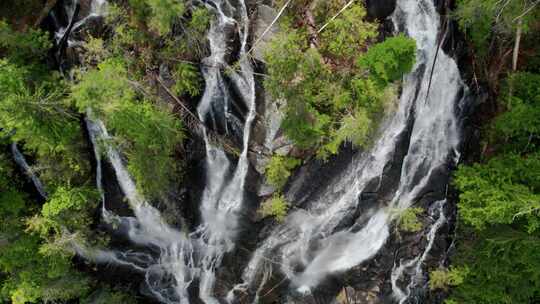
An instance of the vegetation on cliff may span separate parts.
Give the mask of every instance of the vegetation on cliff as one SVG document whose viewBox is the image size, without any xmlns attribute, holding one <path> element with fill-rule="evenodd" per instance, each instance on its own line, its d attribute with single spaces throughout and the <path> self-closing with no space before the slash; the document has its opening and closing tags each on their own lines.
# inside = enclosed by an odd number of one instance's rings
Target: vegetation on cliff
<svg viewBox="0 0 540 304">
<path fill-rule="evenodd" d="M 401 79 L 402 75 L 412 68 L 416 55 L 415 41 L 402 35 L 376 43 L 377 24 L 365 20 L 366 14 L 365 9 L 361 3 L 353 4 L 326 27 L 319 29 L 316 24 L 324 25 L 325 17 L 335 15 L 340 7 L 321 2 L 315 2 L 310 5 L 294 6 L 281 23 L 282 30 L 280 35 L 274 38 L 267 51 L 265 59 L 268 76 L 265 80 L 265 87 L 276 100 L 285 100 L 282 111 L 286 114 L 282 126 L 285 133 L 299 148 L 315 150 L 318 156 L 324 159 L 337 152 L 342 144 L 347 142 L 359 147 L 368 145 L 379 118 L 384 112 L 386 103 L 390 101 L 394 88 L 391 84 Z"/>
<path fill-rule="evenodd" d="M 474 81 L 485 84 L 497 110 L 482 131 L 482 152 L 479 162 L 461 166 L 456 173 L 454 182 L 459 192 L 459 221 L 457 235 L 457 253 L 452 261 L 454 265 L 450 270 L 437 270 L 431 273 L 430 287 L 446 289 L 451 285 L 449 303 L 536 303 L 540 298 L 540 266 L 539 262 L 540 228 L 540 72 L 538 62 L 538 16 L 540 12 L 536 1 L 498 1 L 460 0 L 456 14 L 461 28 L 466 35 L 473 64 Z"/>
<path fill-rule="evenodd" d="M 198 98 L 203 91 L 201 60 L 208 52 L 206 35 L 213 13 L 196 1 L 148 0 L 118 1 L 110 5 L 102 29 L 85 30 L 86 42 L 73 46 L 78 62 L 60 72 L 53 35 L 39 24 L 57 1 L 4 1 L 0 6 L 0 219 L 0 303 L 137 303 L 137 297 L 120 282 L 101 280 L 98 271 L 75 257 L 74 244 L 104 244 L 109 241 L 98 229 L 97 215 L 101 201 L 92 167 L 93 153 L 84 124 L 86 115 L 101 119 L 111 134 L 110 143 L 119 149 L 141 193 L 152 202 L 166 197 L 170 189 L 182 179 L 184 142 L 197 122 L 190 118 L 190 101 Z M 461 166 L 455 176 L 454 184 L 460 192 L 457 252 L 449 269 L 441 268 L 432 270 L 429 285 L 432 290 L 443 290 L 449 294 L 448 303 L 532 303 L 540 301 L 540 63 L 538 55 L 539 1 L 458 0 L 455 16 L 468 44 L 473 86 L 487 88 L 495 106 L 494 116 L 483 130 L 482 155 L 477 163 Z M 265 179 L 277 191 L 262 204 L 260 214 L 283 222 L 290 206 L 281 190 L 305 157 L 329 158 L 347 143 L 361 149 L 370 145 L 381 119 L 396 98 L 402 76 L 413 67 L 416 54 L 415 41 L 403 35 L 382 39 L 378 32 L 378 24 L 367 20 L 365 7 L 358 0 L 338 15 L 346 0 L 332 1 L 293 1 L 280 20 L 281 33 L 270 42 L 262 67 L 263 86 L 280 104 L 284 117 L 281 128 L 295 146 L 290 155 L 273 155 L 266 168 Z M 32 164 L 30 170 L 44 183 L 46 195 L 41 196 L 13 160 L 10 149 L 14 142 Z M 399 211 L 398 228 L 412 233 L 422 229 L 420 207 Z M 286 2 L 276 1 L 279 8 Z"/>
<path fill-rule="evenodd" d="M 103 119 L 112 136 L 111 143 L 117 146 L 127 159 L 128 169 L 145 195 L 150 199 L 164 195 L 174 180 L 178 181 L 181 174 L 181 162 L 176 160 L 185 135 L 182 120 L 154 86 L 160 76 L 156 73 L 161 63 L 169 65 L 176 81 L 174 92 L 180 97 L 199 95 L 201 85 L 198 70 L 180 60 L 198 60 L 204 51 L 204 36 L 210 17 L 205 9 L 188 5 L 176 5 L 174 1 L 150 1 L 131 1 L 121 6 L 111 6 L 105 25 L 107 33 L 102 38 L 91 37 L 77 50 L 81 55 L 80 68 L 76 69 L 72 81 L 65 80 L 52 66 L 53 41 L 51 35 L 28 22 L 22 26 L 12 20 L 0 20 L 0 215 L 0 303 L 32 303 L 77 301 L 81 303 L 137 303 L 136 299 L 119 284 L 99 283 L 97 271 L 75 260 L 74 244 L 106 244 L 107 240 L 96 228 L 96 215 L 100 200 L 90 162 L 92 153 L 82 118 L 91 110 L 93 117 Z M 14 165 L 9 147 L 14 141 L 31 161 L 31 170 L 44 184 L 47 197 L 39 197 L 25 177 Z M 184 30 L 171 33 L 174 26 L 182 23 Z M 23 7 L 12 7 L 19 14 Z"/>
</svg>

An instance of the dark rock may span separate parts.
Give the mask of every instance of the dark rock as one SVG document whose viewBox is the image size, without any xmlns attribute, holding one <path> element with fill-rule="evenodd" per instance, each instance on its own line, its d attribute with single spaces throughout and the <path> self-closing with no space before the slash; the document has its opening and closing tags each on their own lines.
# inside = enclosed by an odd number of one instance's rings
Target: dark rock
<svg viewBox="0 0 540 304">
<path fill-rule="evenodd" d="M 385 19 L 392 14 L 396 6 L 396 0 L 366 0 L 366 5 L 367 9 L 368 17 L 372 19 L 377 19 L 381 20 Z"/>
</svg>

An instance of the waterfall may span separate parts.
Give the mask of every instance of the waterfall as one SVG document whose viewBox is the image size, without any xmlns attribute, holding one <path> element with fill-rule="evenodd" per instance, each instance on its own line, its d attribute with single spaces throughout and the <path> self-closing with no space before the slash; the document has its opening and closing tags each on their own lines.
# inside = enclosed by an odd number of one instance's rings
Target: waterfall
<svg viewBox="0 0 540 304">
<path fill-rule="evenodd" d="M 401 260 L 399 266 L 394 265 L 391 275 L 391 283 L 394 297 L 399 300 L 399 304 L 405 303 L 406 300 L 410 297 L 412 289 L 418 286 L 418 284 L 426 280 L 423 276 L 422 267 L 423 264 L 433 246 L 435 240 L 436 234 L 441 226 L 447 221 L 447 219 L 444 213 L 444 204 L 446 204 L 446 200 L 435 202 L 430 209 L 430 215 L 433 219 L 437 213 L 437 217 L 426 236 L 428 243 L 421 255 L 414 258 L 409 261 L 403 262 Z M 406 293 L 401 290 L 397 283 L 398 280 L 402 278 L 406 269 L 413 268 L 414 272 L 411 276 L 410 282 L 406 288 Z"/>
<path fill-rule="evenodd" d="M 236 91 L 248 109 L 245 119 L 243 134 L 243 148 L 231 178 L 228 172 L 231 164 L 222 148 L 212 142 L 206 129 L 203 133 L 206 146 L 206 170 L 207 178 L 205 188 L 201 200 L 202 223 L 193 235 L 204 250 L 202 262 L 202 271 L 199 296 L 207 303 L 218 303 L 212 295 L 215 279 L 215 270 L 220 266 L 223 255 L 233 249 L 237 226 L 243 204 L 245 178 L 248 172 L 248 150 L 251 128 L 255 115 L 255 82 L 251 65 L 246 55 L 249 30 L 249 22 L 246 5 L 243 0 L 235 10 L 228 0 L 212 0 L 207 7 L 215 12 L 216 19 L 211 23 L 208 37 L 211 55 L 203 60 L 206 67 L 202 70 L 206 85 L 205 91 L 197 109 L 200 119 L 208 126 L 212 125 L 217 126 L 216 120 L 220 119 L 219 115 L 224 115 L 224 130 L 228 130 L 227 124 L 229 120 L 229 106 L 234 102 L 226 86 L 223 73 L 225 69 Z M 229 46 L 229 38 L 226 30 L 231 27 L 237 29 L 241 44 L 239 54 L 239 72 L 229 66 L 225 59 Z M 237 12 L 237 21 L 232 15 Z"/>
<path fill-rule="evenodd" d="M 344 173 L 334 179 L 323 193 L 308 205 L 308 209 L 294 211 L 256 250 L 243 274 L 243 283 L 237 285 L 229 295 L 229 300 L 234 299 L 235 290 L 253 289 L 260 290 L 265 283 L 263 272 L 275 264 L 291 283 L 291 287 L 301 293 L 307 294 L 329 275 L 346 271 L 373 257 L 385 244 L 390 234 L 389 228 L 396 215 L 390 214 L 389 209 L 405 210 L 419 198 L 438 171 L 456 162 L 459 156 L 458 148 L 460 132 L 456 108 L 462 106 L 466 99 L 466 88 L 460 77 L 458 67 L 454 61 L 440 50 L 435 65 L 440 21 L 439 16 L 431 0 L 399 0 L 393 18 L 395 26 L 417 41 L 417 61 L 412 72 L 405 76 L 398 110 L 389 122 L 383 124 L 383 134 L 371 150 L 358 156 Z M 375 207 L 368 211 L 369 217 L 361 216 L 348 228 L 343 229 L 338 226 L 345 215 L 352 213 L 359 206 L 358 198 L 370 180 L 382 178 L 385 166 L 391 161 L 399 138 L 405 134 L 408 121 L 413 123 L 408 150 L 402 164 L 399 182 L 397 189 L 385 207 Z M 430 245 L 441 223 L 437 222 L 429 234 Z M 420 273 L 424 257 L 419 257 L 414 264 Z M 444 202 L 432 202 L 441 205 L 439 219 L 444 219 L 443 208 Z M 432 73 L 431 88 L 428 88 Z"/>
<path fill-rule="evenodd" d="M 392 223 L 399 216 L 389 210 L 405 210 L 415 203 L 440 171 L 457 162 L 460 133 L 458 109 L 466 100 L 467 90 L 460 77 L 456 62 L 441 51 L 437 55 L 440 18 L 431 0 L 399 0 L 392 19 L 396 27 L 417 41 L 417 62 L 412 71 L 403 77 L 403 88 L 397 111 L 381 123 L 381 135 L 370 150 L 357 154 L 348 167 L 330 181 L 327 186 L 302 209 L 295 210 L 260 243 L 243 271 L 241 282 L 228 293 L 227 300 L 234 303 L 237 291 L 255 291 L 255 304 L 267 281 L 276 273 L 283 275 L 291 290 L 303 294 L 310 294 L 330 275 L 342 273 L 371 259 L 382 250 L 390 238 Z M 206 151 L 205 164 L 205 186 L 200 199 L 201 224 L 191 233 L 184 227 L 177 229 L 168 225 L 158 210 L 151 206 L 138 191 L 132 178 L 126 168 L 120 152 L 110 143 L 111 138 L 104 123 L 89 110 L 85 118 L 96 161 L 96 184 L 101 194 L 103 219 L 107 223 L 113 223 L 138 247 L 132 250 L 119 250 L 88 248 L 80 244 L 73 244 L 78 254 L 98 263 L 109 263 L 127 267 L 144 274 L 147 292 L 164 304 L 190 304 L 189 287 L 198 286 L 198 296 L 206 304 L 221 303 L 215 294 L 216 272 L 222 265 L 224 255 L 234 251 L 245 204 L 245 183 L 249 168 L 248 151 L 256 104 L 253 68 L 247 56 L 249 28 L 248 11 L 244 0 L 207 0 L 203 3 L 214 15 L 208 35 L 210 55 L 203 60 L 204 93 L 197 107 L 198 118 L 206 125 L 202 131 Z M 410 297 L 413 289 L 419 287 L 423 278 L 423 264 L 430 252 L 439 229 L 446 222 L 445 199 L 430 201 L 431 226 L 422 232 L 428 241 L 421 255 L 395 264 L 390 278 L 396 300 L 403 303 Z M 385 201 L 370 208 L 344 227 L 343 219 L 350 216 L 360 207 L 359 196 L 373 180 L 382 181 L 387 167 L 396 155 L 399 143 L 406 136 L 409 143 L 400 170 L 400 174 L 393 193 L 384 193 Z M 111 164 L 120 187 L 133 211 L 133 216 L 118 216 L 106 208 L 102 169 L 103 160 Z M 228 135 L 242 133 L 242 146 L 237 158 L 229 156 L 214 134 Z M 73 29 L 82 27 L 88 19 L 104 14 L 105 0 L 93 0 L 91 14 L 76 21 L 72 17 Z M 231 57 L 231 42 L 236 36 L 240 38 L 238 53 Z M 247 109 L 244 113 L 234 113 L 233 108 L 240 103 Z M 409 278 L 405 292 L 399 285 L 399 281 Z M 59 30 L 57 36 L 70 35 L 67 27 Z M 237 64 L 231 65 L 229 57 L 239 58 Z M 74 11 L 76 4 L 65 9 Z"/>
<path fill-rule="evenodd" d="M 64 40 L 68 47 L 82 44 L 80 43 L 82 42 L 71 39 L 72 33 L 81 28 L 91 19 L 101 17 L 105 15 L 107 10 L 107 0 L 92 0 L 90 6 L 90 10 L 87 15 L 77 20 L 79 8 L 79 0 L 69 0 L 64 2 L 64 10 L 68 19 L 68 24 L 64 26 L 57 24 L 58 28 L 54 36 L 57 44 L 62 44 Z M 53 20 L 58 20 L 53 14 Z"/>
<path fill-rule="evenodd" d="M 101 153 L 97 149 L 102 143 L 105 147 L 105 155 L 112 166 L 121 189 L 134 213 L 135 218 L 114 216 L 103 206 L 103 216 L 106 221 L 118 221 L 123 229 L 127 230 L 127 235 L 131 241 L 140 245 L 158 248 L 160 253 L 157 257 L 144 252 L 121 252 L 106 250 L 75 248 L 79 253 L 97 262 L 105 262 L 127 266 L 132 266 L 134 269 L 145 273 L 147 286 L 150 290 L 151 294 L 165 303 L 189 303 L 187 291 L 195 272 L 193 257 L 193 248 L 187 234 L 177 230 L 166 224 L 158 210 L 148 204 L 138 192 L 133 181 L 123 163 L 119 153 L 106 141 L 110 141 L 110 137 L 102 121 L 93 117 L 92 112 L 88 110 L 86 120 L 87 128 L 97 156 Z M 102 180 L 97 180 L 98 188 L 102 185 Z M 101 171 L 101 164 L 96 168 Z M 97 176 L 102 177 L 99 170 Z"/>
<path fill-rule="evenodd" d="M 204 128 L 203 133 L 206 146 L 206 185 L 201 200 L 202 224 L 191 234 L 178 231 L 165 223 L 158 210 L 149 205 L 138 192 L 134 182 L 125 167 L 119 152 L 109 142 L 111 138 L 103 122 L 96 117 L 88 110 L 86 120 L 87 127 L 94 150 L 96 162 L 96 183 L 102 199 L 102 215 L 106 223 L 116 222 L 133 243 L 148 247 L 156 247 L 160 250 L 157 256 L 145 252 L 129 251 L 125 252 L 92 248 L 87 248 L 80 244 L 74 244 L 75 249 L 79 254 L 99 263 L 109 263 L 126 266 L 145 273 L 147 286 L 153 296 L 165 303 L 189 303 L 188 288 L 196 277 L 199 281 L 199 297 L 206 303 L 219 303 L 213 296 L 216 269 L 220 266 L 224 254 L 233 250 L 238 222 L 243 204 L 244 185 L 249 166 L 248 157 L 248 147 L 250 139 L 251 126 L 255 117 L 255 83 L 252 67 L 246 54 L 249 30 L 249 20 L 245 3 L 241 0 L 237 9 L 227 1 L 214 0 L 208 2 L 207 7 L 215 13 L 216 19 L 212 21 L 208 36 L 211 52 L 210 56 L 204 59 L 205 67 L 203 73 L 206 84 L 205 91 L 197 109 L 200 119 L 208 126 L 218 127 L 216 120 L 222 119 L 225 131 L 230 118 L 229 107 L 233 102 L 243 102 L 248 110 L 245 116 L 242 144 L 242 149 L 231 177 L 229 172 L 232 165 L 222 147 L 211 140 L 208 129 Z M 106 209 L 102 177 L 102 160 L 100 147 L 104 147 L 106 159 L 112 166 L 121 189 L 136 217 L 119 217 Z M 229 48 L 230 38 L 225 31 L 228 27 L 239 31 L 240 45 L 238 70 L 228 66 L 225 57 Z M 234 101 L 224 78 L 228 77 L 240 101 Z M 92 13 L 76 22 L 74 28 L 82 26 L 87 19 L 99 15 Z M 99 0 L 97 5 L 92 4 L 92 8 L 101 8 L 106 4 Z"/>
</svg>

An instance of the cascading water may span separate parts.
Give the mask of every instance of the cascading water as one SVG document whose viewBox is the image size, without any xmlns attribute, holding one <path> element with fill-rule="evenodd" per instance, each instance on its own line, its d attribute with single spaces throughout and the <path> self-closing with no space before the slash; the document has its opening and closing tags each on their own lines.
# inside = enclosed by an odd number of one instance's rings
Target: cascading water
<svg viewBox="0 0 540 304">
<path fill-rule="evenodd" d="M 258 293 L 272 275 L 275 264 L 293 289 L 302 293 L 309 293 L 329 275 L 346 271 L 370 259 L 380 251 L 387 242 L 392 222 L 397 216 L 392 210 L 405 210 L 418 200 L 439 169 L 455 162 L 458 156 L 459 126 L 456 107 L 464 102 L 467 93 L 455 62 L 438 48 L 439 16 L 431 0 L 399 0 L 393 18 L 395 26 L 417 41 L 417 62 L 413 71 L 404 78 L 402 94 L 397 112 L 382 124 L 382 134 L 371 150 L 357 155 L 348 168 L 335 177 L 318 197 L 308 202 L 304 208 L 293 212 L 257 248 L 243 273 L 242 280 L 228 295 L 227 300 L 234 303 L 237 290 L 256 290 L 254 302 L 258 302 Z M 116 223 L 132 242 L 147 249 L 121 251 L 87 248 L 79 244 L 73 244 L 79 254 L 100 263 L 111 263 L 126 266 L 145 274 L 148 292 L 162 303 L 190 303 L 188 289 L 194 281 L 198 281 L 200 299 L 207 303 L 220 303 L 214 294 L 216 271 L 221 265 L 225 254 L 234 250 L 244 202 L 246 177 L 249 169 L 248 150 L 252 123 L 255 117 L 255 83 L 252 67 L 246 55 L 250 28 L 245 1 L 207 0 L 205 4 L 215 15 L 208 34 L 211 55 L 204 59 L 205 92 L 197 108 L 198 117 L 206 124 L 203 133 L 206 150 L 206 182 L 201 199 L 201 223 L 194 232 L 180 231 L 167 225 L 157 210 L 147 203 L 137 190 L 117 151 L 109 143 L 110 137 L 103 123 L 89 111 L 86 122 L 97 160 L 96 183 L 102 193 L 101 148 L 116 174 L 116 178 L 134 213 L 134 217 L 120 217 L 106 209 L 103 195 L 102 215 L 106 223 Z M 428 243 L 420 256 L 395 265 L 391 279 L 395 299 L 402 304 L 421 283 L 422 265 L 430 251 L 437 232 L 446 220 L 444 209 L 445 199 L 431 202 L 430 214 L 434 222 L 425 234 Z M 409 145 L 402 164 L 399 180 L 388 201 L 372 208 L 344 227 L 342 222 L 359 208 L 358 197 L 372 180 L 382 180 L 386 167 L 395 155 L 398 143 L 403 136 L 409 136 Z M 211 138 L 214 133 L 229 134 L 243 119 L 242 148 L 236 164 L 225 152 L 222 146 Z M 230 42 L 237 33 L 240 42 L 238 65 L 229 65 Z M 90 15 L 75 22 L 72 28 L 82 27 L 87 19 L 102 13 L 105 2 L 95 0 Z M 239 117 L 230 110 L 237 103 L 242 103 L 247 110 Z M 408 275 L 409 283 L 404 292 L 397 283 Z"/>
<path fill-rule="evenodd" d="M 236 91 L 248 109 L 245 119 L 243 134 L 243 148 L 231 179 L 228 175 L 230 163 L 222 147 L 216 145 L 210 140 L 208 132 L 204 129 L 204 139 L 206 146 L 206 169 L 207 179 L 201 202 L 202 223 L 193 235 L 203 249 L 202 270 L 199 296 L 207 303 L 218 303 L 212 295 L 215 282 L 215 269 L 220 266 L 224 254 L 231 251 L 234 247 L 234 240 L 236 235 L 238 222 L 243 203 L 245 179 L 248 172 L 248 150 L 251 128 L 255 115 L 255 82 L 251 65 L 246 55 L 249 30 L 249 22 L 246 5 L 243 0 L 239 1 L 238 7 L 234 8 L 228 0 L 213 0 L 208 2 L 207 7 L 215 12 L 216 18 L 211 24 L 208 36 L 211 55 L 203 60 L 205 66 L 203 70 L 206 86 L 204 94 L 197 110 L 200 119 L 208 126 L 217 126 L 216 120 L 224 118 L 224 129 L 228 130 L 229 107 L 233 102 L 224 79 L 223 73 L 227 68 L 227 73 Z M 241 70 L 237 71 L 228 66 L 225 58 L 229 47 L 229 37 L 226 31 L 230 27 L 237 28 L 240 39 L 239 64 Z M 234 13 L 238 15 L 235 20 Z"/>
<path fill-rule="evenodd" d="M 188 288 L 195 277 L 199 279 L 199 297 L 206 303 L 218 303 L 213 294 L 215 280 L 215 271 L 220 265 L 224 254 L 231 251 L 234 247 L 236 228 L 243 202 L 244 186 L 249 164 L 247 157 L 251 126 L 255 116 L 255 82 L 251 65 L 246 55 L 249 30 L 249 23 L 246 4 L 241 0 L 237 9 L 227 1 L 216 0 L 207 2 L 207 7 L 215 13 L 216 19 L 212 22 L 208 37 L 210 44 L 211 55 L 204 60 L 205 68 L 203 72 L 206 84 L 204 95 L 197 109 L 200 119 L 209 126 L 217 127 L 216 119 L 223 119 L 226 131 L 229 114 L 229 106 L 233 101 L 225 80 L 224 72 L 227 68 L 227 75 L 235 91 L 248 110 L 244 118 L 243 146 L 231 179 L 229 175 L 231 164 L 222 147 L 212 141 L 206 128 L 203 131 L 207 154 L 206 161 L 206 185 L 201 200 L 202 223 L 195 232 L 188 235 L 172 228 L 166 224 L 157 210 L 149 205 L 137 191 L 134 183 L 122 162 L 120 155 L 108 142 L 110 138 L 103 122 L 96 118 L 88 110 L 86 124 L 94 147 L 97 164 L 96 173 L 96 182 L 104 202 L 102 179 L 100 145 L 104 143 L 106 155 L 113 168 L 120 186 L 136 217 L 119 217 L 107 210 L 103 201 L 102 215 L 107 223 L 116 222 L 127 234 L 130 240 L 139 245 L 158 248 L 159 255 L 142 252 L 125 252 L 85 248 L 79 244 L 74 244 L 75 249 L 80 254 L 97 262 L 112 263 L 131 267 L 145 273 L 147 286 L 151 294 L 164 303 L 189 303 Z M 238 30 L 241 45 L 239 53 L 238 71 L 229 66 L 225 59 L 229 45 L 229 37 L 226 32 L 227 27 Z M 90 15 L 74 23 L 79 28 L 90 18 L 98 15 L 93 10 Z M 99 8 L 99 12 L 103 12 L 104 3 L 100 0 L 94 7 Z M 67 9 L 73 13 L 71 5 Z M 195 249 L 198 259 L 194 258 Z"/>
<path fill-rule="evenodd" d="M 280 266 L 280 270 L 290 281 L 293 288 L 302 293 L 308 293 L 320 284 L 327 275 L 345 271 L 373 257 L 385 244 L 389 236 L 389 227 L 395 216 L 389 210 L 405 210 L 419 198 L 438 170 L 456 162 L 458 157 L 459 131 L 456 106 L 461 106 L 466 99 L 466 88 L 461 80 L 456 63 L 441 51 L 433 65 L 438 50 L 439 16 L 431 0 L 399 0 L 393 16 L 394 25 L 416 40 L 418 49 L 417 62 L 412 72 L 405 77 L 398 110 L 390 122 L 385 125 L 383 134 L 372 150 L 357 157 L 345 174 L 335 178 L 324 192 L 304 210 L 298 210 L 289 215 L 285 223 L 277 228 L 257 249 L 243 274 L 244 283 L 236 286 L 228 298 L 232 301 L 236 290 L 263 286 L 268 276 L 259 274 L 269 266 L 267 256 L 273 256 L 272 263 Z M 339 226 L 343 218 L 357 208 L 358 198 L 370 180 L 382 178 L 385 166 L 393 157 L 399 137 L 403 135 L 409 120 L 413 120 L 408 150 L 403 162 L 398 187 L 387 206 L 374 208 L 368 212 L 370 217 L 361 216 L 348 228 L 344 229 Z M 430 233 L 431 243 L 440 223 L 435 223 Z M 424 257 L 419 257 L 414 264 L 419 273 Z M 440 207 L 439 219 L 444 219 L 443 202 L 436 202 Z M 402 303 L 408 295 L 401 294 L 398 298 Z M 431 248 L 426 248 L 426 255 Z"/>
</svg>

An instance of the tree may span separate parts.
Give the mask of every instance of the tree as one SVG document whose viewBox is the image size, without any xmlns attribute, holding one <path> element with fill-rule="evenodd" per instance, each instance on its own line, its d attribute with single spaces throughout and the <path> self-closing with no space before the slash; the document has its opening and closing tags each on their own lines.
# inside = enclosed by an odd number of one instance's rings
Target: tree
<svg viewBox="0 0 540 304">
<path fill-rule="evenodd" d="M 455 183 L 461 192 L 460 197 L 459 211 L 463 220 L 477 229 L 483 229 L 490 225 L 497 224 L 511 224 L 518 219 L 525 219 L 529 231 L 536 231 L 540 226 L 538 215 L 540 209 L 540 177 L 537 173 L 540 169 L 540 153 L 535 153 L 525 158 L 512 154 L 497 157 L 484 164 L 475 164 L 469 167 L 465 166 L 460 167 L 456 175 Z"/>
<path fill-rule="evenodd" d="M 121 60 L 115 59 L 108 59 L 98 65 L 97 69 L 91 70 L 81 75 L 79 82 L 73 86 L 71 96 L 81 113 L 85 113 L 87 108 L 91 108 L 97 117 L 103 119 L 115 136 L 115 142 L 128 157 L 128 169 L 144 192 L 150 196 L 155 196 L 163 192 L 168 186 L 171 180 L 176 176 L 174 154 L 183 137 L 181 121 L 174 117 L 168 109 L 139 96 L 127 76 L 127 69 Z"/>
<path fill-rule="evenodd" d="M 534 303 L 540 298 L 540 242 L 537 235 L 531 235 L 525 232 L 514 229 L 509 226 L 494 226 L 481 232 L 474 232 L 475 237 L 467 242 L 461 242 L 460 249 L 457 257 L 455 257 L 456 263 L 468 267 L 469 271 L 462 283 L 452 289 L 450 295 L 458 303 L 498 304 L 519 303 Z M 462 233 L 472 233 L 464 230 Z"/>
<path fill-rule="evenodd" d="M 366 53 L 358 58 L 357 64 L 360 68 L 368 70 L 370 74 L 370 78 L 374 80 L 376 85 L 382 88 L 387 86 L 391 82 L 401 79 L 403 75 L 411 70 L 416 60 L 416 41 L 403 35 L 398 36 L 389 38 L 382 42 L 370 47 Z"/>
<path fill-rule="evenodd" d="M 370 132 L 376 129 L 377 121 L 386 109 L 385 104 L 393 87 L 391 83 L 400 80 L 402 76 L 412 68 L 416 57 L 416 46 L 414 40 L 401 36 L 390 38 L 381 43 L 369 45 L 376 35 L 376 25 L 364 20 L 365 10 L 360 4 L 353 4 L 318 33 L 313 31 L 313 24 L 306 25 L 307 29 L 302 27 L 294 28 L 287 19 L 281 25 L 290 28 L 272 41 L 266 53 L 265 59 L 268 76 L 265 80 L 264 86 L 276 100 L 284 100 L 283 112 L 285 116 L 281 126 L 287 136 L 300 148 L 316 151 L 318 157 L 324 159 L 337 152 L 344 142 L 350 142 L 357 147 L 368 145 Z M 321 2 L 314 2 L 302 14 L 311 15 L 312 23 L 340 8 L 329 3 Z M 302 4 L 294 3 L 292 10 L 301 10 Z M 294 20 L 298 15 L 288 16 Z"/>
<path fill-rule="evenodd" d="M 39 210 L 39 206 L 31 200 L 29 196 L 19 190 L 22 185 L 7 159 L 5 155 L 0 153 L 0 216 L 2 220 L 0 227 L 0 302 L 7 301 L 16 304 L 34 303 L 40 301 L 46 302 L 71 300 L 85 295 L 90 289 L 90 278 L 74 270 L 71 265 L 71 256 L 64 251 L 46 250 L 48 246 L 39 235 L 27 233 L 25 225 L 25 217 L 30 216 L 35 210 Z M 73 221 L 73 218 L 81 217 L 80 210 L 69 203 L 54 203 L 59 199 L 53 198 L 49 206 L 44 208 L 44 213 L 56 219 L 61 213 L 67 221 Z M 55 233 L 46 232 L 46 238 L 52 237 Z"/>
<path fill-rule="evenodd" d="M 325 55 L 334 59 L 351 61 L 355 59 L 358 53 L 361 53 L 367 44 L 377 37 L 377 26 L 373 23 L 365 21 L 366 13 L 365 7 L 362 4 L 356 3 L 349 7 L 337 18 L 329 23 L 327 27 L 320 33 L 321 43 L 321 52 Z M 328 17 L 328 14 L 323 15 Z"/>
<path fill-rule="evenodd" d="M 498 76 L 501 72 L 502 66 L 506 61 L 507 54 L 513 51 L 512 62 L 512 70 L 516 71 L 522 36 L 528 33 L 534 23 L 537 19 L 540 12 L 537 6 L 539 1 L 528 0 L 500 1 L 496 0 L 458 0 L 456 14 L 461 29 L 465 32 L 467 36 L 473 44 L 475 54 L 479 60 L 481 68 L 486 68 L 486 76 L 492 81 L 491 85 L 495 86 L 494 80 L 498 80 Z M 498 64 L 496 61 L 502 61 Z"/>
<path fill-rule="evenodd" d="M 507 111 L 495 118 L 490 126 L 489 139 L 497 151 L 486 162 L 460 167 L 456 173 L 455 183 L 460 192 L 459 211 L 460 219 L 464 224 L 459 232 L 458 253 L 454 260 L 454 266 L 467 267 L 470 271 L 461 284 L 451 290 L 451 300 L 458 303 L 533 303 L 540 299 L 540 275 L 538 261 L 540 217 L 540 152 L 537 144 L 539 135 L 536 120 L 539 102 L 538 75 L 527 73 L 517 73 L 509 76 L 499 99 L 506 103 Z"/>
</svg>

